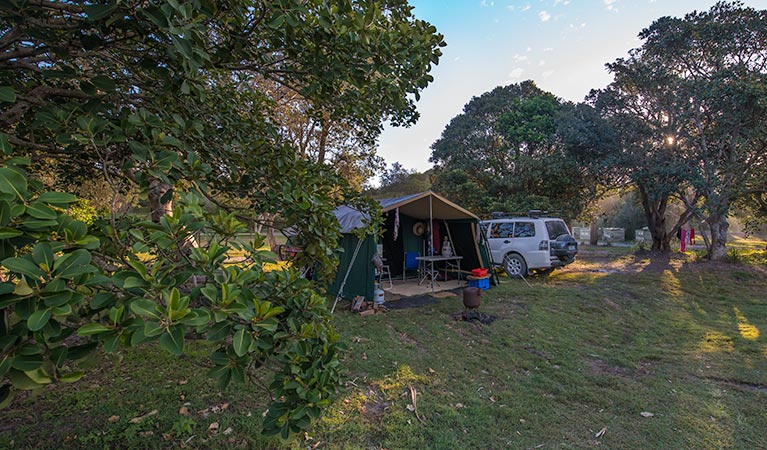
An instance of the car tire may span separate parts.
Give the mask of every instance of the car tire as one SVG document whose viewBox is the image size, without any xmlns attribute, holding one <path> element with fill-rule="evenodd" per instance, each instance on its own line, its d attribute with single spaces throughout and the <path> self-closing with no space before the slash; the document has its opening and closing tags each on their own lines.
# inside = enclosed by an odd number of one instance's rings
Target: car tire
<svg viewBox="0 0 767 450">
<path fill-rule="evenodd" d="M 504 256 L 503 267 L 505 272 L 509 278 L 516 278 L 527 275 L 527 267 L 526 263 L 524 259 L 521 255 L 515 253 L 511 253 Z"/>
</svg>

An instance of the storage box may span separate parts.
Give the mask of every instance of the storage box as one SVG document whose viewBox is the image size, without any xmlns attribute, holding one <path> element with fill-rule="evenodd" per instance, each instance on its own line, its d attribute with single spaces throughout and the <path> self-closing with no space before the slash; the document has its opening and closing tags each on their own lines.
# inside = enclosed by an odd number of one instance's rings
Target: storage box
<svg viewBox="0 0 767 450">
<path fill-rule="evenodd" d="M 490 282 L 489 277 L 483 277 L 485 278 L 480 278 L 472 280 L 468 280 L 468 285 L 471 287 L 475 287 L 479 288 L 483 290 L 486 290 L 490 288 Z"/>
<path fill-rule="evenodd" d="M 483 268 L 472 269 L 472 276 L 479 277 L 483 277 L 487 276 L 488 270 L 489 269 Z"/>
</svg>

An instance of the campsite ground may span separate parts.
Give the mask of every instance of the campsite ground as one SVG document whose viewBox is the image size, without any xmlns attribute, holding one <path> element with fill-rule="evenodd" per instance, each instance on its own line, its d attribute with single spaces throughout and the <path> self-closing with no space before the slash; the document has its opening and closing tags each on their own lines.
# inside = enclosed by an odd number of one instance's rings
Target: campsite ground
<svg viewBox="0 0 767 450">
<path fill-rule="evenodd" d="M 19 400 L 0 413 L 0 448 L 169 448 L 433 448 L 437 449 L 536 448 L 723 448 L 746 449 L 767 448 L 767 301 L 764 297 L 767 256 L 763 242 L 748 241 L 733 256 L 733 263 L 699 263 L 693 254 L 659 257 L 625 248 L 584 248 L 578 262 L 547 277 L 524 282 L 502 279 L 501 285 L 483 293 L 481 311 L 498 319 L 489 325 L 454 320 L 453 314 L 464 309 L 458 296 L 424 306 L 363 317 L 339 309 L 334 319 L 349 348 L 343 362 L 350 372 L 344 392 L 311 431 L 286 444 L 258 436 L 264 394 L 257 384 L 235 385 L 222 392 L 204 374 L 209 345 L 198 342 L 189 356 L 175 359 L 153 346 L 125 351 L 94 371 L 77 384 L 53 386 L 36 399 Z"/>
</svg>

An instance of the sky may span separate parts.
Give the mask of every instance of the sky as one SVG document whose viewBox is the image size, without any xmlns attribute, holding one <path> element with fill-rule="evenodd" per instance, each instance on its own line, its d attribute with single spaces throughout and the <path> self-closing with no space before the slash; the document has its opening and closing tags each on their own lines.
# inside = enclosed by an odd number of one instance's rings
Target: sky
<svg viewBox="0 0 767 450">
<path fill-rule="evenodd" d="M 410 0 L 415 17 L 430 22 L 442 33 L 447 44 L 438 65 L 432 68 L 433 82 L 423 91 L 417 105 L 420 116 L 418 123 L 408 128 L 386 126 L 379 140 L 378 154 L 384 158 L 388 166 L 397 161 L 407 169 L 423 172 L 429 169 L 430 146 L 437 140 L 450 120 L 461 113 L 464 105 L 473 98 L 500 86 L 531 80 L 540 88 L 568 101 L 579 102 L 593 89 L 603 88 L 610 83 L 611 77 L 604 65 L 628 54 L 628 50 L 642 46 L 637 35 L 659 18 L 665 16 L 681 17 L 692 11 L 705 11 L 715 4 L 715 0 Z M 750 0 L 743 4 L 758 9 L 767 9 L 767 0 Z"/>
</svg>

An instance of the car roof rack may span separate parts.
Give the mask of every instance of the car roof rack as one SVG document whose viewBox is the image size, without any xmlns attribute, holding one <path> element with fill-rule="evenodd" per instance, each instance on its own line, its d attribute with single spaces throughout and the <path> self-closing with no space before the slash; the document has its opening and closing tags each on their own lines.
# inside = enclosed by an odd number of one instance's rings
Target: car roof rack
<svg viewBox="0 0 767 450">
<path fill-rule="evenodd" d="M 529 210 L 525 212 L 501 212 L 497 211 L 495 212 L 491 212 L 491 219 L 498 219 L 514 217 L 526 217 L 534 218 L 547 217 L 550 211 L 546 210 L 543 210 L 536 209 L 532 210 Z"/>
</svg>

